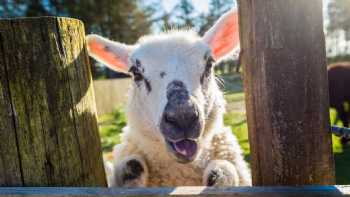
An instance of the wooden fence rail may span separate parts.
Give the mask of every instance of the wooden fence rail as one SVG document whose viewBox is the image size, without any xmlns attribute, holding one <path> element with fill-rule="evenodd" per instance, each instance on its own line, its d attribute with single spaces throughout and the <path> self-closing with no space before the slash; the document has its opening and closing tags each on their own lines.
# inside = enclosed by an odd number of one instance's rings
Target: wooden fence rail
<svg viewBox="0 0 350 197">
<path fill-rule="evenodd" d="M 24 187 L 16 188 L 0 188 L 0 197 L 24 197 L 28 196 L 61 197 L 74 197 L 83 196 L 106 197 L 114 197 L 149 196 L 157 197 L 166 196 L 176 197 L 177 196 L 197 197 L 220 196 L 243 197 L 301 197 L 299 196 L 308 197 L 317 197 L 321 196 L 334 197 L 350 197 L 350 186 L 307 186 L 303 187 L 243 187 L 221 188 L 193 187 L 162 188 L 148 188 L 126 189 L 121 189 L 115 188 L 111 189 L 103 188 L 47 188 L 22 188 Z"/>
</svg>

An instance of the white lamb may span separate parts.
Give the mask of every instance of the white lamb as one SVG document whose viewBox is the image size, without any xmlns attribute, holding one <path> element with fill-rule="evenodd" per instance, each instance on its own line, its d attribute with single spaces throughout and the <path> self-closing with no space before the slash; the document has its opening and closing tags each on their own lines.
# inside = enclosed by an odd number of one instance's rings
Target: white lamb
<svg viewBox="0 0 350 197">
<path fill-rule="evenodd" d="M 237 48 L 239 42 L 237 12 L 232 10 L 220 18 L 216 24 L 202 37 L 191 31 L 174 31 L 155 36 L 148 36 L 141 38 L 134 46 L 111 41 L 96 35 L 89 35 L 87 39 L 89 54 L 112 69 L 131 74 L 134 82 L 129 93 L 129 101 L 127 109 L 128 125 L 123 132 L 121 143 L 115 147 L 113 171 L 109 179 L 109 185 L 116 187 L 174 186 L 196 186 L 200 185 L 213 186 L 242 186 L 251 184 L 250 172 L 241 154 L 241 150 L 230 129 L 223 126 L 224 102 L 223 95 L 216 82 L 213 70 L 214 65 Z"/>
</svg>

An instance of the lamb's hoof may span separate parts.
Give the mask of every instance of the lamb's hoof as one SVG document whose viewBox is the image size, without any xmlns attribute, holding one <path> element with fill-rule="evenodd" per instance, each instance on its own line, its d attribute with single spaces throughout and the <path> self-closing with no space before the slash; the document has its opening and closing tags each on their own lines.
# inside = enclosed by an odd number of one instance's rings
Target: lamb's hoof
<svg viewBox="0 0 350 197">
<path fill-rule="evenodd" d="M 221 170 L 211 170 L 207 178 L 207 182 L 206 185 L 209 186 L 215 186 L 224 175 Z"/>
<path fill-rule="evenodd" d="M 123 176 L 123 181 L 126 182 L 130 180 L 136 179 L 141 177 L 141 175 L 144 171 L 144 168 L 143 168 L 141 163 L 135 159 L 133 159 L 126 162 L 125 170 Z"/>
<path fill-rule="evenodd" d="M 141 159 L 132 157 L 123 161 L 121 164 L 116 167 L 115 172 L 115 185 L 113 186 L 122 187 L 142 187 L 146 186 L 147 174 L 147 170 L 145 164 Z"/>
<path fill-rule="evenodd" d="M 226 186 L 238 186 L 239 184 L 239 179 L 235 166 L 231 163 L 225 160 L 213 160 L 215 161 L 211 161 L 205 170 L 203 180 L 203 184 L 207 186 L 221 187 Z"/>
</svg>

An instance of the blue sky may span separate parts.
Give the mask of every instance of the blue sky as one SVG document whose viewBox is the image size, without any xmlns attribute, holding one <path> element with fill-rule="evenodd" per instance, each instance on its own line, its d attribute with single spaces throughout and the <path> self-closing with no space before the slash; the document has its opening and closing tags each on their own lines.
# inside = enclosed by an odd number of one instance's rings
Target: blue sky
<svg viewBox="0 0 350 197">
<path fill-rule="evenodd" d="M 195 9 L 197 13 L 207 13 L 209 8 L 209 0 L 191 0 Z M 179 1 L 180 0 L 144 0 L 144 2 L 158 2 L 160 1 L 163 8 L 168 12 L 170 12 Z M 327 6 L 330 1 L 331 0 L 323 0 L 323 6 L 325 24 L 327 24 L 328 20 L 327 19 Z M 236 0 L 232 0 L 234 3 L 235 1 L 234 5 L 236 4 Z"/>
<path fill-rule="evenodd" d="M 209 0 L 191 0 L 194 6 L 196 11 L 200 13 L 207 13 L 208 11 L 209 4 Z M 174 6 L 180 1 L 178 0 L 160 0 L 163 8 L 167 11 L 171 11 Z M 324 2 L 324 8 L 326 8 L 330 0 L 323 0 Z M 149 1 L 153 1 L 151 0 L 145 0 L 146 2 Z M 158 2 L 160 1 L 158 0 L 153 0 Z M 235 3 L 235 0 L 231 0 L 234 1 Z"/>
<path fill-rule="evenodd" d="M 152 2 L 153 3 L 158 3 L 160 2 L 162 8 L 167 12 L 171 12 L 175 6 L 179 3 L 180 0 L 142 0 L 143 3 L 147 4 Z M 211 0 L 190 0 L 195 8 L 196 14 L 204 13 L 208 13 L 209 7 L 209 1 Z M 328 23 L 327 11 L 327 7 L 328 3 L 332 0 L 322 0 L 323 2 L 323 7 L 325 27 Z M 236 0 L 231 0 L 235 3 L 233 4 L 236 5 Z"/>
<path fill-rule="evenodd" d="M 208 12 L 209 2 L 209 0 L 191 0 L 197 12 L 204 13 Z M 162 0 L 162 5 L 165 10 L 169 12 L 170 11 L 174 8 L 174 6 L 180 1 L 178 0 Z"/>
<path fill-rule="evenodd" d="M 172 10 L 176 4 L 178 4 L 180 0 L 143 0 L 144 3 L 151 2 L 160 3 L 163 9 L 167 12 L 173 11 Z M 197 14 L 202 13 L 208 13 L 209 3 L 210 0 L 191 0 L 195 9 L 197 13 Z M 328 5 L 331 0 L 322 0 L 323 2 L 323 6 L 324 22 L 325 24 L 324 29 L 326 33 L 327 28 L 326 28 L 329 22 L 327 14 L 327 9 Z M 344 41 L 339 40 L 336 42 L 342 43 L 346 41 Z M 154 28 L 158 31 L 159 31 L 159 26 L 158 28 Z M 236 0 L 231 0 L 235 2 Z M 235 5 L 237 3 L 234 3 L 234 4 Z"/>
</svg>

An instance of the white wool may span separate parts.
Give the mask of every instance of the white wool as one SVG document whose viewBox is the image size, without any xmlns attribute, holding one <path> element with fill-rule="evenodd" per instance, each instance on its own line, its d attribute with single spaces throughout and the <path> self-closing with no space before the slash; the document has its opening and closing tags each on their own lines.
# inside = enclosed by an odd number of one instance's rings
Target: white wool
<svg viewBox="0 0 350 197">
<path fill-rule="evenodd" d="M 201 152 L 197 159 L 193 163 L 185 164 L 177 163 L 167 152 L 164 145 L 160 142 L 153 139 L 148 139 L 143 136 L 138 138 L 135 132 L 128 130 L 123 135 L 122 144 L 116 145 L 114 150 L 115 164 L 116 165 L 129 155 L 141 155 L 146 161 L 149 173 L 148 181 L 147 181 L 146 186 L 152 187 L 161 186 L 197 186 L 202 185 L 205 168 L 209 165 L 210 161 L 217 160 L 224 160 L 232 163 L 236 167 L 239 179 L 239 186 L 244 186 L 251 185 L 251 181 L 250 172 L 242 156 L 242 153 L 236 138 L 231 132 L 230 128 L 215 128 L 215 133 L 210 143 L 203 145 Z"/>
<path fill-rule="evenodd" d="M 179 163 L 170 155 L 166 148 L 163 138 L 156 129 L 151 126 L 147 127 L 149 116 L 144 113 L 143 105 L 139 104 L 144 102 L 139 97 L 135 96 L 133 91 L 130 91 L 130 98 L 128 108 L 128 126 L 124 128 L 121 140 L 121 144 L 115 146 L 114 153 L 115 165 L 117 165 L 130 155 L 139 155 L 145 159 L 149 174 L 148 180 L 145 186 L 197 186 L 202 185 L 205 170 L 211 161 L 216 160 L 225 160 L 233 164 L 237 170 L 238 176 L 240 181 L 238 185 L 242 186 L 251 185 L 251 175 L 246 163 L 243 158 L 241 149 L 236 138 L 232 133 L 230 128 L 224 127 L 223 122 L 224 106 L 225 102 L 222 93 L 214 82 L 212 88 L 213 94 L 216 98 L 217 106 L 213 111 L 213 116 L 208 120 L 206 129 L 203 136 L 201 149 L 199 155 L 196 160 L 191 163 L 185 164 Z"/>
</svg>

